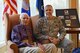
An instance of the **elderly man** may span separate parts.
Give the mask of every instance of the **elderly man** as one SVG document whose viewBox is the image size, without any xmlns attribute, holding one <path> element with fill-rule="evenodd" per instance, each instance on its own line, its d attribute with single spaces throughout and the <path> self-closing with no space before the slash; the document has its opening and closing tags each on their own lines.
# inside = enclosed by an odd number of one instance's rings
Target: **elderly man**
<svg viewBox="0 0 80 53">
<path fill-rule="evenodd" d="M 45 9 L 46 16 L 41 18 L 37 21 L 35 29 L 36 29 L 35 35 L 36 34 L 39 36 L 36 36 L 36 39 L 40 42 L 44 44 L 46 42 L 49 42 L 50 44 L 50 42 L 56 45 L 57 47 L 64 48 L 64 53 L 70 53 L 72 49 L 73 43 L 72 41 L 65 38 L 66 32 L 64 27 L 60 19 L 59 18 L 52 15 L 53 11 L 53 7 L 51 5 L 47 5 L 46 4 Z M 58 37 L 58 32 L 60 34 Z M 49 40 L 50 41 L 48 41 L 48 40 Z"/>
<path fill-rule="evenodd" d="M 32 29 L 29 24 L 30 24 L 30 20 L 31 20 L 30 17 L 28 16 L 28 14 L 25 13 L 20 14 L 20 24 L 19 24 L 13 27 L 13 29 L 11 34 L 11 39 L 13 42 L 16 43 L 18 46 L 19 47 L 20 53 L 47 53 L 45 52 L 46 49 L 47 51 L 52 51 L 53 50 L 54 51 L 53 53 L 57 53 L 55 52 L 56 51 L 56 49 L 54 49 L 54 45 L 53 44 L 47 44 L 48 47 L 43 47 L 44 45 L 42 45 L 38 43 L 38 45 L 36 46 L 33 44 Z M 50 47 L 50 49 L 48 49 Z M 55 48 L 56 48 L 56 47 Z M 47 49 L 48 49 L 48 50 Z M 55 51 L 54 50 L 55 50 Z"/>
</svg>

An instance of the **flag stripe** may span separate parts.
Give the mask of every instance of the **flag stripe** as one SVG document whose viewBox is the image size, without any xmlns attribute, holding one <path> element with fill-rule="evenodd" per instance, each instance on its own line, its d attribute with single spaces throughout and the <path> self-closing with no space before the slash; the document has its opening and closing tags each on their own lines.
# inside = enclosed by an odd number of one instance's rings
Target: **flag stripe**
<svg viewBox="0 0 80 53">
<path fill-rule="evenodd" d="M 10 14 L 12 14 L 13 13 L 11 9 L 10 10 Z"/>
<path fill-rule="evenodd" d="M 4 9 L 3 14 L 6 12 L 10 14 L 17 14 L 18 13 L 17 10 L 17 5 L 16 1 L 18 0 L 4 0 Z"/>
<path fill-rule="evenodd" d="M 10 0 L 10 3 L 12 7 L 11 6 L 13 12 L 14 11 L 15 13 L 15 10 L 17 14 L 17 6 L 15 6 L 15 4 Z"/>
<path fill-rule="evenodd" d="M 12 1 L 15 5 L 16 7 L 17 5 L 17 4 L 15 0 L 12 0 Z"/>
<path fill-rule="evenodd" d="M 11 6 L 13 6 L 16 10 L 17 8 L 16 9 L 17 6 L 10 0 L 10 2 Z"/>
<path fill-rule="evenodd" d="M 3 15 L 6 11 L 9 15 L 16 14 L 17 14 L 17 5 L 16 0 L 4 0 L 4 8 Z M 5 17 L 4 16 L 3 17 L 2 16 L 3 22 Z M 3 25 L 5 24 L 4 22 Z"/>
<path fill-rule="evenodd" d="M 6 5 L 4 10 L 3 15 L 8 9 L 8 5 Z"/>
<path fill-rule="evenodd" d="M 14 8 L 14 6 L 13 7 L 9 0 L 4 1 L 9 5 L 10 9 L 15 12 L 14 13 L 16 13 L 17 14 L 17 10 L 15 9 L 16 7 Z M 14 4 L 15 5 L 15 4 Z"/>
</svg>

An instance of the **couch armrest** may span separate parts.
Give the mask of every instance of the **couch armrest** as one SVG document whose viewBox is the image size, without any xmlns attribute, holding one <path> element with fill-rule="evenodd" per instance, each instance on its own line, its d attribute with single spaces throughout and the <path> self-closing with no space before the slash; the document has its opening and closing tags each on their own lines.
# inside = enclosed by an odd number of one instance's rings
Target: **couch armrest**
<svg viewBox="0 0 80 53">
<path fill-rule="evenodd" d="M 19 53 L 19 49 L 17 45 L 11 41 L 9 39 L 7 43 L 8 51 L 10 53 Z"/>
<path fill-rule="evenodd" d="M 15 44 L 11 44 L 10 47 L 14 52 L 15 53 L 19 53 L 19 49 L 17 45 Z"/>
</svg>

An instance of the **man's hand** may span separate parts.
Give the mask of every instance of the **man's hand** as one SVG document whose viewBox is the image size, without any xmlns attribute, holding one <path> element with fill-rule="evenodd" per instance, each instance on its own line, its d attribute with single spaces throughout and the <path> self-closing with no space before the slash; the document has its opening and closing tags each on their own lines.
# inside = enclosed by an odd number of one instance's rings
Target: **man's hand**
<svg viewBox="0 0 80 53">
<path fill-rule="evenodd" d="M 39 43 L 38 42 L 38 47 L 42 49 L 44 52 L 45 53 L 45 47 Z"/>
<path fill-rule="evenodd" d="M 22 42 L 27 43 L 29 44 L 27 39 L 23 40 L 22 41 Z"/>
</svg>

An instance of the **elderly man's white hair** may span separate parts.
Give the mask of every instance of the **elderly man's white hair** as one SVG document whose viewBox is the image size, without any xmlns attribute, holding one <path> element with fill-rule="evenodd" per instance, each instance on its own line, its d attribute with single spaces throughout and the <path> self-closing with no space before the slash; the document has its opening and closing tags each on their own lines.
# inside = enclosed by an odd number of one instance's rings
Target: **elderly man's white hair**
<svg viewBox="0 0 80 53">
<path fill-rule="evenodd" d="M 20 15 L 20 19 L 24 18 L 24 15 L 27 15 L 29 19 L 29 17 L 27 13 L 21 13 Z"/>
</svg>

